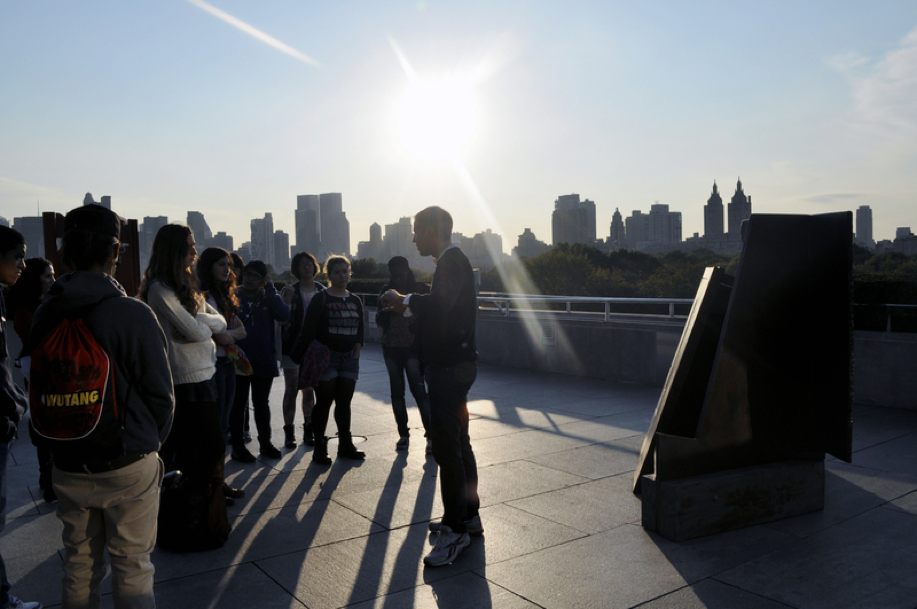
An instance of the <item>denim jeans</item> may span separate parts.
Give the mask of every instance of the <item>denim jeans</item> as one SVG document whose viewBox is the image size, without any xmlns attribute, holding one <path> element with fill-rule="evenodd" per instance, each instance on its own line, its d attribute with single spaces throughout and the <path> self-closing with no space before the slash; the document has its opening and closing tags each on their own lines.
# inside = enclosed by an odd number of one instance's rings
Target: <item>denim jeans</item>
<svg viewBox="0 0 917 609">
<path fill-rule="evenodd" d="M 383 346 L 383 356 L 389 376 L 391 393 L 391 403 L 400 436 L 404 437 L 409 436 L 408 417 L 405 395 L 405 376 L 420 413 L 422 423 L 425 431 L 429 431 L 430 411 L 430 404 L 424 382 L 424 374 L 419 360 L 411 351 L 409 347 L 393 347 Z"/>
<path fill-rule="evenodd" d="M 442 523 L 458 533 L 464 533 L 466 529 L 465 521 L 477 515 L 480 503 L 477 490 L 478 480 L 476 461 L 471 445 L 468 431 L 469 419 L 467 407 L 467 395 L 476 377 L 477 371 L 476 362 L 463 362 L 453 366 L 427 365 L 425 371 L 431 404 L 430 417 L 433 455 L 440 469 L 441 494 L 444 511 Z"/>
<path fill-rule="evenodd" d="M 269 398 L 274 378 L 255 375 L 248 376 L 237 376 L 234 402 L 231 414 L 230 423 L 233 450 L 240 450 L 244 448 L 243 431 L 245 412 L 250 389 L 256 427 L 260 446 L 265 446 L 271 442 L 271 418 L 269 402 Z"/>
<path fill-rule="evenodd" d="M 221 431 L 225 439 L 230 425 L 230 415 L 233 407 L 236 383 L 235 364 L 227 358 L 223 357 L 217 357 L 216 372 L 214 376 L 217 398 L 217 408 Z"/>
</svg>

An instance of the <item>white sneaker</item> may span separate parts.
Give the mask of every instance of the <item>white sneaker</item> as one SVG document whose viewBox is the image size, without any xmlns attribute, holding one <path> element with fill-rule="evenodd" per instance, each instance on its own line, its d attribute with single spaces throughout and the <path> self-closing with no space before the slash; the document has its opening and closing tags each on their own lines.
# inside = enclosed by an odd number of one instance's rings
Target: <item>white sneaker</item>
<svg viewBox="0 0 917 609">
<path fill-rule="evenodd" d="M 39 602 L 24 602 L 12 595 L 8 595 L 8 600 L 4 608 L 7 609 L 42 609 L 42 604 Z"/>
<path fill-rule="evenodd" d="M 450 527 L 441 524 L 434 548 L 424 559 L 425 566 L 435 567 L 442 566 L 452 563 L 462 551 L 466 549 L 471 543 L 468 533 L 453 533 Z"/>
<path fill-rule="evenodd" d="M 426 443 L 426 454 L 430 456 L 433 452 L 432 438 L 427 438 Z"/>
<path fill-rule="evenodd" d="M 407 450 L 409 446 L 409 436 L 401 436 L 396 444 L 396 450 Z"/>
<path fill-rule="evenodd" d="M 471 536 L 481 536 L 484 532 L 483 526 L 479 514 L 466 521 L 465 520 L 466 532 Z M 438 532 L 442 526 L 442 522 L 436 521 L 438 522 L 430 522 L 428 527 L 431 532 Z"/>
</svg>

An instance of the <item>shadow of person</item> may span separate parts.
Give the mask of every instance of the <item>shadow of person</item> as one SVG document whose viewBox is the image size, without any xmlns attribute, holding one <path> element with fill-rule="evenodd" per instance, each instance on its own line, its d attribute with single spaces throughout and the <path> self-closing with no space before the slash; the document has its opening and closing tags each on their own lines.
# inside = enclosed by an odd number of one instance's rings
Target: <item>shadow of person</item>
<svg viewBox="0 0 917 609">
<path fill-rule="evenodd" d="M 473 537 L 470 546 L 458 556 L 452 564 L 441 567 L 425 567 L 423 574 L 424 583 L 430 587 L 437 607 L 441 609 L 463 609 L 469 607 L 480 609 L 490 609 L 494 606 L 490 582 L 486 578 L 486 538 L 482 537 Z M 436 534 L 430 536 L 431 543 L 435 542 Z"/>
</svg>

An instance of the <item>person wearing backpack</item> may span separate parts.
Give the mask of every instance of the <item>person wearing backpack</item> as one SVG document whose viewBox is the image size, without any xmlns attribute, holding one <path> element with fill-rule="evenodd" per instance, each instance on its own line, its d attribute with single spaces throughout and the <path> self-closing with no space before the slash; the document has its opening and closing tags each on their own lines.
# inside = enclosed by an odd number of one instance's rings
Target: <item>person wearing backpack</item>
<svg viewBox="0 0 917 609">
<path fill-rule="evenodd" d="M 31 394 L 32 423 L 46 440 L 53 456 L 53 486 L 58 498 L 58 516 L 63 523 L 64 558 L 62 604 L 63 608 L 99 606 L 107 552 L 111 568 L 112 595 L 115 608 L 155 608 L 153 586 L 154 568 L 150 556 L 155 543 L 163 466 L 158 453 L 171 428 L 174 406 L 173 390 L 165 336 L 149 306 L 127 295 L 113 276 L 123 248 L 120 239 L 121 219 L 109 209 L 92 204 L 74 209 L 66 215 L 62 256 L 66 274 L 58 278 L 35 313 L 29 341 L 33 348 Z M 72 379 L 60 378 L 61 363 L 51 366 L 52 353 L 63 359 L 68 348 L 73 350 L 71 357 L 94 369 L 102 365 L 98 359 L 87 360 L 88 353 L 102 351 L 107 356 L 109 368 L 104 387 L 100 421 L 86 438 L 77 441 L 50 438 L 49 429 L 65 432 L 63 409 L 52 407 L 64 401 L 75 404 L 74 394 L 55 393 L 56 387 L 64 387 Z M 70 345 L 52 340 L 65 328 L 79 328 L 80 341 Z M 37 422 L 40 414 L 47 426 Z"/>
<path fill-rule="evenodd" d="M 22 391 L 13 381 L 11 362 L 9 357 L 6 339 L 6 322 L 7 314 L 2 293 L 0 292 L 0 369 L 0 532 L 5 528 L 6 510 L 6 466 L 13 440 L 17 437 L 18 425 L 27 407 L 26 398 Z M 0 283 L 10 286 L 16 283 L 26 266 L 24 261 L 26 248 L 25 240 L 19 232 L 0 224 Z M 0 609 L 41 609 L 41 602 L 24 602 L 9 593 L 11 587 L 8 579 L 4 561 L 0 554 Z"/>
</svg>

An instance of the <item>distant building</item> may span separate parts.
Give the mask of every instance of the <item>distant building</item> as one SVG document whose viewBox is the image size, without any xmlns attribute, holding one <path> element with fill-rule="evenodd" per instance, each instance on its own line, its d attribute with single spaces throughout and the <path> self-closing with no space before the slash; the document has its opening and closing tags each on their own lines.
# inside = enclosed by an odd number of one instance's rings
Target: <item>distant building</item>
<svg viewBox="0 0 917 609">
<path fill-rule="evenodd" d="M 14 218 L 12 228 L 20 233 L 24 237 L 27 249 L 26 254 L 26 258 L 37 257 L 45 257 L 45 247 L 43 225 L 43 221 L 41 216 L 25 217 Z"/>
<path fill-rule="evenodd" d="M 96 202 L 93 198 L 92 194 L 87 192 L 85 196 L 84 195 L 83 205 L 97 204 L 107 209 L 111 209 L 111 196 L 102 196 L 100 201 Z"/>
<path fill-rule="evenodd" d="M 474 267 L 491 269 L 503 262 L 503 257 L 502 238 L 499 234 L 493 233 L 491 229 L 487 229 L 483 232 L 475 235 L 469 240 L 466 240 L 462 246 L 462 250 L 467 255 L 472 266 Z"/>
<path fill-rule="evenodd" d="M 342 207 L 342 193 L 326 193 L 319 195 L 321 236 L 321 260 L 333 254 L 344 254 L 350 257 L 350 226 Z"/>
<path fill-rule="evenodd" d="M 863 205 L 856 210 L 855 219 L 856 226 L 855 239 L 855 243 L 871 250 L 875 248 L 875 242 L 873 238 L 873 233 L 872 210 L 868 205 Z"/>
<path fill-rule="evenodd" d="M 606 243 L 606 250 L 611 251 L 615 251 L 627 248 L 626 235 L 626 228 L 621 214 L 618 208 L 616 208 L 610 226 L 610 233 Z"/>
<path fill-rule="evenodd" d="M 382 227 L 377 223 L 373 223 L 370 227 L 369 231 L 370 235 L 369 242 L 358 242 L 357 258 L 364 259 L 373 259 L 379 262 L 387 262 L 383 258 L 385 255 L 384 248 L 385 244 L 382 235 Z"/>
<path fill-rule="evenodd" d="M 141 273 L 146 269 L 149 263 L 152 247 L 155 237 L 161 227 L 169 223 L 166 216 L 159 216 L 157 217 L 144 217 L 142 222 L 139 227 L 139 244 L 140 250 L 139 254 Z"/>
<path fill-rule="evenodd" d="M 236 252 L 246 264 L 252 260 L 253 260 L 251 246 L 251 242 L 244 242 L 239 248 Z M 237 281 L 241 282 L 241 278 L 237 278 Z"/>
<path fill-rule="evenodd" d="M 917 237 L 911 231 L 909 227 L 900 227 L 896 229 L 896 237 L 893 243 L 893 251 L 901 253 L 909 256 L 917 254 Z"/>
<path fill-rule="evenodd" d="M 306 251 L 316 256 L 320 255 L 321 232 L 320 221 L 320 207 L 318 195 L 298 195 L 297 200 L 297 208 L 295 212 L 295 235 L 297 251 Z"/>
<path fill-rule="evenodd" d="M 596 236 L 596 210 L 595 203 L 588 199 L 581 201 L 579 193 L 559 196 L 555 202 L 555 209 L 552 215 L 552 242 L 555 246 L 560 243 L 581 243 L 591 246 L 595 246 Z"/>
<path fill-rule="evenodd" d="M 643 213 L 639 210 L 633 210 L 631 216 L 625 219 L 626 242 L 628 250 L 637 251 L 640 244 L 649 241 L 649 216 Z"/>
<path fill-rule="evenodd" d="M 552 248 L 546 243 L 538 240 L 530 228 L 525 228 L 523 233 L 518 236 L 517 247 L 513 248 L 511 255 L 522 258 L 531 258 L 536 257 L 550 250 Z"/>
<path fill-rule="evenodd" d="M 10 227 L 10 224 L 8 219 L 4 217 L 0 216 L 0 225 L 8 227 Z"/>
<path fill-rule="evenodd" d="M 275 266 L 274 259 L 274 231 L 272 213 L 266 212 L 263 219 L 252 219 L 250 223 L 251 231 L 251 259 L 256 260 L 260 260 L 271 266 Z"/>
<path fill-rule="evenodd" d="M 202 251 L 211 246 L 213 237 L 212 232 L 202 213 L 197 211 L 187 211 L 187 226 L 193 231 L 197 250 Z"/>
<path fill-rule="evenodd" d="M 668 245 L 680 243 L 682 240 L 682 216 L 681 212 L 669 211 L 669 206 L 665 204 L 657 204 L 651 206 L 649 217 L 649 242 L 656 244 L 663 244 Z"/>
<path fill-rule="evenodd" d="M 718 237 L 724 235 L 724 220 L 722 199 L 720 195 L 715 181 L 714 181 L 712 193 L 707 202 L 704 208 L 704 223 L 705 237 Z"/>
<path fill-rule="evenodd" d="M 212 242 L 212 247 L 218 247 L 224 249 L 229 252 L 233 252 L 233 237 L 222 231 L 214 235 Z"/>
<path fill-rule="evenodd" d="M 278 230 L 274 232 L 274 264 L 275 272 L 280 273 L 290 268 L 291 262 L 290 244 L 289 235 L 283 231 Z"/>
<path fill-rule="evenodd" d="M 743 221 L 749 219 L 751 214 L 751 197 L 745 195 L 740 178 L 737 182 L 736 191 L 731 200 L 728 206 L 728 233 L 731 240 L 741 242 L 741 225 Z"/>
</svg>

